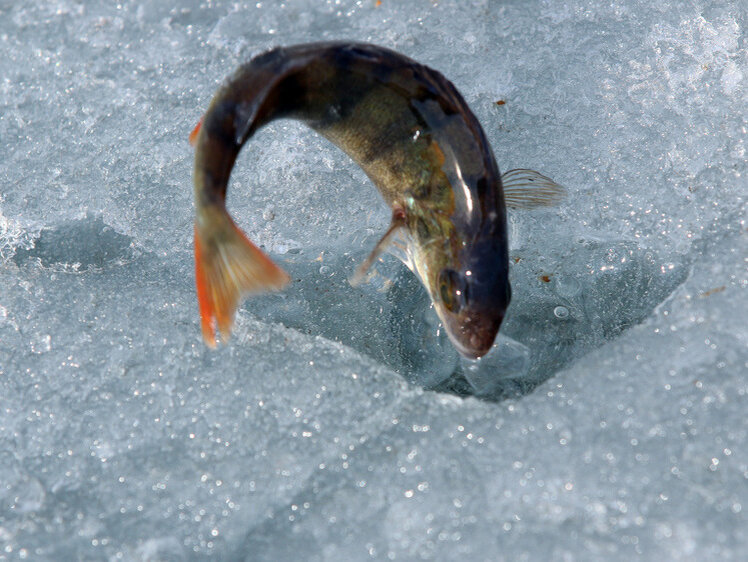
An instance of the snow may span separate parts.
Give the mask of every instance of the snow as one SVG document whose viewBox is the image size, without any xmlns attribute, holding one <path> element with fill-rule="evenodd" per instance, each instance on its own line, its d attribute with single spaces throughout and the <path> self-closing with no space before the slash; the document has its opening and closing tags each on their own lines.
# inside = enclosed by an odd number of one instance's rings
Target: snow
<svg viewBox="0 0 748 562">
<path fill-rule="evenodd" d="M 175 8 L 156 1 L 108 3 L 61 1 L 0 4 L 0 299 L 0 560 L 455 560 L 746 559 L 748 550 L 744 509 L 748 508 L 748 344 L 746 288 L 746 10 L 743 2 L 459 2 L 352 1 L 187 2 Z M 294 285 L 284 293 L 247 300 L 230 343 L 212 352 L 201 342 L 192 269 L 192 152 L 186 140 L 219 82 L 239 64 L 270 46 L 343 38 L 379 43 L 439 69 L 457 85 L 484 126 L 502 170 L 529 166 L 565 185 L 570 197 L 556 209 L 510 214 L 513 301 L 495 350 L 477 365 L 460 359 L 442 334 L 416 279 L 388 256 L 371 283 L 353 289 L 347 279 L 385 230 L 390 214 L 361 170 L 336 148 L 295 122 L 273 122 L 244 147 L 232 179 L 228 207 L 243 229 L 293 275 Z"/>
</svg>

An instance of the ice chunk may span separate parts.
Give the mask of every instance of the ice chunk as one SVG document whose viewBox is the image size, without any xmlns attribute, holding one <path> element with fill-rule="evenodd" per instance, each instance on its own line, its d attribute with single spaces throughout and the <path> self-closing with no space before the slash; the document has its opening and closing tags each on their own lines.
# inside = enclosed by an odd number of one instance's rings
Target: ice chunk
<svg viewBox="0 0 748 562">
<path fill-rule="evenodd" d="M 500 333 L 489 355 L 477 360 L 469 360 L 461 358 L 462 373 L 474 390 L 476 396 L 496 394 L 500 389 L 502 380 L 522 378 L 526 376 L 529 369 L 530 359 L 530 350 L 522 344 Z"/>
</svg>

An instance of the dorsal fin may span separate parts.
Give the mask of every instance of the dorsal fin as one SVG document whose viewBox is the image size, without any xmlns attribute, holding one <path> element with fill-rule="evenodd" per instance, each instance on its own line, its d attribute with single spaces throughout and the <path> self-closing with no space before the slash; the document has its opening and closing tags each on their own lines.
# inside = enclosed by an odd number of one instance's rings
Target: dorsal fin
<svg viewBox="0 0 748 562">
<path fill-rule="evenodd" d="M 546 176 L 536 171 L 528 169 L 513 169 L 501 175 L 505 203 L 507 207 L 518 209 L 530 209 L 556 205 L 566 197 L 566 189 Z"/>
</svg>

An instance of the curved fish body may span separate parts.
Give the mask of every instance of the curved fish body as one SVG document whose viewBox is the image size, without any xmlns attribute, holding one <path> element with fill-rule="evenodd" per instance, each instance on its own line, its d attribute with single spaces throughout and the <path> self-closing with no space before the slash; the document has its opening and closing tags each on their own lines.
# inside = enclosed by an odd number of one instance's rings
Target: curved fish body
<svg viewBox="0 0 748 562">
<path fill-rule="evenodd" d="M 235 309 L 243 295 L 283 288 L 289 277 L 243 235 L 230 218 L 224 205 L 229 177 L 239 150 L 261 126 L 277 118 L 299 119 L 339 147 L 361 166 L 392 210 L 392 225 L 357 274 L 359 280 L 380 252 L 398 237 L 406 242 L 409 267 L 420 277 L 453 344 L 464 357 L 479 358 L 491 348 L 511 298 L 508 270 L 507 217 L 501 177 L 491 149 L 482 128 L 456 88 L 438 72 L 390 50 L 367 44 L 343 43 L 315 43 L 271 50 L 243 65 L 220 88 L 193 135 L 196 149 L 194 175 L 196 211 L 195 234 L 196 278 L 204 338 L 214 346 L 216 322 L 224 338 L 229 334 Z M 520 174 L 517 193 L 539 178 Z M 547 202 L 542 193 L 536 200 Z"/>
</svg>

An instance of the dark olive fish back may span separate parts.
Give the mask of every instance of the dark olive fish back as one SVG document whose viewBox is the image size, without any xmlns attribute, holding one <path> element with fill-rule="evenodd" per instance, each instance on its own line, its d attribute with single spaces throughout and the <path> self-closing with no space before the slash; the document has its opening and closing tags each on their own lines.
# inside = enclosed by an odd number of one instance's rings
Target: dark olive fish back
<svg viewBox="0 0 748 562">
<path fill-rule="evenodd" d="M 348 153 L 365 170 L 390 206 L 408 194 L 419 200 L 440 203 L 451 196 L 457 199 L 451 207 L 458 211 L 453 218 L 468 228 L 502 228 L 502 224 L 486 225 L 480 218 L 495 210 L 499 218 L 505 215 L 500 176 L 491 150 L 482 128 L 457 90 L 442 74 L 388 49 L 367 44 L 319 43 L 275 49 L 257 57 L 239 68 L 218 92 L 202 126 L 214 149 L 206 152 L 206 163 L 201 168 L 211 175 L 210 181 L 223 196 L 234 160 L 243 144 L 263 125 L 279 117 L 301 120 Z M 447 177 L 434 177 L 434 168 Z M 459 184 L 462 192 L 452 193 Z"/>
</svg>

